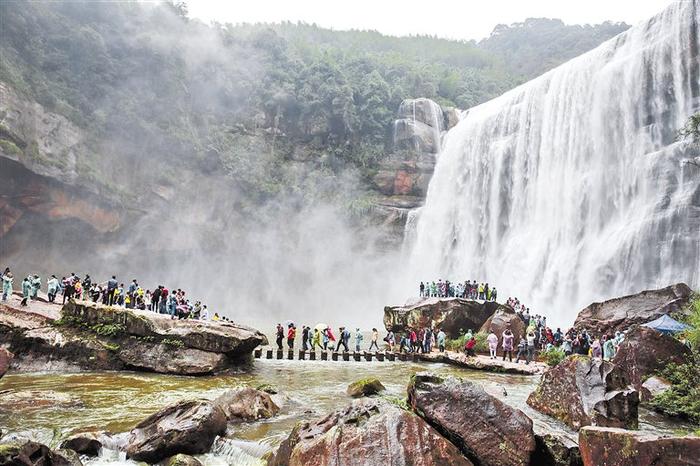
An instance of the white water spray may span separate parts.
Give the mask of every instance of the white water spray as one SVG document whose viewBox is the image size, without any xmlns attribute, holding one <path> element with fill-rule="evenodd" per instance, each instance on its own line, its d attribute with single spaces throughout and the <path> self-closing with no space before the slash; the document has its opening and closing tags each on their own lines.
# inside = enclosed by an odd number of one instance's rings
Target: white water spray
<svg viewBox="0 0 700 466">
<path fill-rule="evenodd" d="M 690 155 L 690 145 L 676 141 L 676 131 L 692 113 L 700 110 L 699 7 L 697 0 L 673 2 L 664 12 L 616 37 L 597 48 L 496 99 L 471 109 L 459 124 L 447 134 L 416 229 L 409 260 L 409 276 L 402 292 L 413 291 L 418 281 L 427 279 L 480 280 L 498 286 L 500 297 L 515 296 L 562 323 L 571 321 L 578 310 L 592 301 L 680 281 L 696 287 L 700 286 L 700 171 L 681 162 Z"/>
</svg>

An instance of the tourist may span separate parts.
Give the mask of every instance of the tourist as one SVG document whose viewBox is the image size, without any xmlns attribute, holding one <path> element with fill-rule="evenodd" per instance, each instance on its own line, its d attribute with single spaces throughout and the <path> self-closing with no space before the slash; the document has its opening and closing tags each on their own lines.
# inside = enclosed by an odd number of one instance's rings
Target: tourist
<svg viewBox="0 0 700 466">
<path fill-rule="evenodd" d="M 336 352 L 340 351 L 340 347 L 343 346 L 344 348 L 344 352 L 349 352 L 349 348 L 348 345 L 351 335 L 349 330 L 345 329 L 345 327 L 339 327 L 339 341 L 337 346 L 335 349 Z"/>
<path fill-rule="evenodd" d="M 393 349 L 396 343 L 395 340 L 395 336 L 393 331 L 389 330 L 384 340 L 387 344 L 390 352 L 393 352 Z"/>
<path fill-rule="evenodd" d="M 1 277 L 2 281 L 2 301 L 7 301 L 10 296 L 11 298 L 12 292 L 12 285 L 14 277 L 9 267 L 6 267 Z"/>
<path fill-rule="evenodd" d="M 220 319 L 219 314 L 215 312 L 213 317 L 212 320 L 213 321 L 219 321 Z"/>
<path fill-rule="evenodd" d="M 570 355 L 573 354 L 572 341 L 570 337 L 566 336 L 562 344 L 562 348 L 566 357 Z"/>
<path fill-rule="evenodd" d="M 433 334 L 431 327 L 427 327 L 424 332 L 423 341 L 423 352 L 426 353 L 430 354 L 432 350 Z"/>
<path fill-rule="evenodd" d="M 31 289 L 32 287 L 30 277 L 25 277 L 22 283 L 22 296 L 21 305 L 23 306 L 27 306 L 27 302 L 30 297 L 31 293 Z"/>
<path fill-rule="evenodd" d="M 378 342 L 378 332 L 376 328 L 372 328 L 371 343 L 368 351 L 372 351 L 372 348 L 375 348 L 375 352 L 379 351 Z"/>
<path fill-rule="evenodd" d="M 356 352 L 360 352 L 361 348 L 361 344 L 364 338 L 359 328 L 356 328 L 355 339 L 355 350 Z"/>
<path fill-rule="evenodd" d="M 504 362 L 507 354 L 510 363 L 512 361 L 512 357 L 514 340 L 514 336 L 510 328 L 506 328 L 502 335 L 503 360 Z"/>
<path fill-rule="evenodd" d="M 488 335 L 486 341 L 487 339 L 490 355 L 490 359 L 496 359 L 497 348 L 498 344 L 498 338 L 491 328 L 491 330 Z"/>
<path fill-rule="evenodd" d="M 309 329 L 306 325 L 302 325 L 302 350 L 306 352 L 309 348 Z"/>
<path fill-rule="evenodd" d="M 111 306 L 114 304 L 115 293 L 118 285 L 118 283 L 115 276 L 114 275 L 108 280 L 107 285 L 108 305 Z"/>
<path fill-rule="evenodd" d="M 318 346 L 320 350 L 322 348 L 321 341 L 321 331 L 317 328 L 315 328 L 313 334 L 311 349 L 313 351 L 315 351 L 317 346 Z"/>
<path fill-rule="evenodd" d="M 283 348 L 284 332 L 284 330 L 280 323 L 278 323 L 276 329 L 276 341 L 278 349 L 278 350 L 282 350 Z"/>
<path fill-rule="evenodd" d="M 209 312 L 207 306 L 208 305 L 203 305 L 200 318 L 202 320 L 209 320 Z"/>
<path fill-rule="evenodd" d="M 288 326 L 287 338 L 287 342 L 289 349 L 293 349 L 294 345 L 294 342 L 296 334 L 296 328 L 293 323 L 289 323 Z"/>
<path fill-rule="evenodd" d="M 465 345 L 464 349 L 467 356 L 476 356 L 474 348 L 475 348 L 476 344 L 476 340 L 474 336 L 472 336 L 465 344 Z"/>
<path fill-rule="evenodd" d="M 425 284 L 422 282 L 420 282 L 419 289 L 419 295 L 420 297 L 424 297 L 425 293 Z"/>
<path fill-rule="evenodd" d="M 36 300 L 38 296 L 38 293 L 41 287 L 41 280 L 39 276 L 35 274 L 32 278 L 30 275 L 30 279 L 31 289 L 30 291 L 32 300 Z"/>
<path fill-rule="evenodd" d="M 48 299 L 50 303 L 54 302 L 56 295 L 59 289 L 59 282 L 55 275 L 51 275 L 51 277 L 47 283 L 47 289 Z"/>
<path fill-rule="evenodd" d="M 410 352 L 417 352 L 417 342 L 418 340 L 417 335 L 414 329 L 410 328 L 409 331 L 409 336 L 408 338 L 410 346 Z"/>
<path fill-rule="evenodd" d="M 82 298 L 83 289 L 81 281 L 77 278 L 73 286 L 73 295 L 77 300 L 81 300 Z"/>
<path fill-rule="evenodd" d="M 526 366 L 535 356 L 535 341 L 536 337 L 533 331 L 529 331 L 526 338 L 527 340 L 527 347 Z"/>
<path fill-rule="evenodd" d="M 322 333 L 322 337 L 323 347 L 324 351 L 328 349 L 328 346 L 330 341 L 329 332 L 329 328 L 325 328 Z"/>
<path fill-rule="evenodd" d="M 472 338 L 473 334 L 471 329 L 468 329 L 468 330 L 465 336 L 465 341 L 467 341 Z"/>
<path fill-rule="evenodd" d="M 445 352 L 446 335 L 444 331 L 440 328 L 437 334 L 437 343 L 439 350 L 441 353 Z"/>
<path fill-rule="evenodd" d="M 520 362 L 521 357 L 526 358 L 527 350 L 527 343 L 526 339 L 521 336 L 520 337 L 520 338 L 517 349 L 518 349 L 516 357 L 516 364 Z"/>
<path fill-rule="evenodd" d="M 603 351 L 604 359 L 608 361 L 612 360 L 615 355 L 615 351 L 614 340 L 609 334 L 604 337 L 605 341 L 603 345 Z"/>
<path fill-rule="evenodd" d="M 593 342 L 592 346 L 591 347 L 592 357 L 598 359 L 600 359 L 602 355 L 601 340 L 597 337 L 596 337 Z"/>
<path fill-rule="evenodd" d="M 496 300 L 497 302 L 497 289 L 494 287 L 491 291 L 491 298 L 490 300 L 495 302 Z"/>
</svg>

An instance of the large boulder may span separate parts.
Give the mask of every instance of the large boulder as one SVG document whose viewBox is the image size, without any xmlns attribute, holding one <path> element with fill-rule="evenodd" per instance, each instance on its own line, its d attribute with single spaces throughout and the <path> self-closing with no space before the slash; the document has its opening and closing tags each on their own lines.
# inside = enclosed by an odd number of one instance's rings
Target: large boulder
<svg viewBox="0 0 700 466">
<path fill-rule="evenodd" d="M 181 375 L 204 375 L 227 371 L 247 364 L 255 347 L 267 343 L 266 337 L 256 330 L 226 322 L 209 322 L 194 320 L 175 320 L 154 313 L 107 306 L 81 301 L 71 302 L 62 307 L 60 317 L 30 312 L 0 303 L 0 345 L 17 354 L 12 367 L 19 371 L 136 370 Z"/>
<path fill-rule="evenodd" d="M 431 298 L 418 299 L 403 306 L 388 306 L 384 308 L 384 324 L 387 330 L 398 332 L 404 331 L 409 327 L 420 328 L 429 326 L 435 328 L 440 327 L 446 333 L 449 338 L 457 338 L 470 329 L 475 332 L 482 327 L 489 317 L 493 315 L 498 309 L 507 308 L 495 302 L 481 302 L 459 298 Z"/>
<path fill-rule="evenodd" d="M 609 362 L 577 355 L 569 357 L 545 372 L 536 390 L 531 393 L 526 401 L 530 406 L 546 414 L 561 420 L 574 429 L 589 425 L 630 428 L 636 428 L 638 424 L 638 414 L 639 396 L 637 391 L 629 385 L 624 373 L 619 367 Z"/>
<path fill-rule="evenodd" d="M 71 451 L 57 450 L 53 451 L 45 445 L 32 441 L 17 441 L 15 442 L 0 444 L 0 466 L 83 466 L 76 453 Z"/>
<path fill-rule="evenodd" d="M 574 327 L 578 329 L 586 329 L 597 335 L 627 330 L 633 325 L 647 323 L 669 313 L 683 310 L 689 302 L 692 290 L 683 282 L 660 289 L 652 290 L 646 290 L 636 294 L 611 299 L 603 302 L 591 304 L 579 313 L 574 323 Z"/>
<path fill-rule="evenodd" d="M 551 432 L 543 435 L 536 435 L 536 449 L 531 459 L 531 465 L 536 466 L 583 466 L 577 441 L 571 438 L 567 434 L 560 432 Z"/>
<path fill-rule="evenodd" d="M 700 463 L 700 437 L 668 437 L 658 436 L 647 433 L 616 428 L 590 427 L 585 427 L 579 431 L 579 446 L 584 465 L 589 466 L 696 466 Z"/>
<path fill-rule="evenodd" d="M 102 446 L 102 435 L 94 432 L 87 432 L 73 435 L 61 442 L 60 447 L 62 449 L 66 449 L 74 451 L 79 454 L 93 457 L 98 456 Z"/>
<path fill-rule="evenodd" d="M 514 347 L 516 347 L 519 340 L 519 336 L 525 336 L 526 328 L 524 321 L 509 307 L 505 306 L 500 306 L 487 320 L 481 327 L 479 331 L 487 333 L 492 330 L 499 337 L 499 348 L 502 342 L 502 333 L 508 328 L 511 330 L 514 336 Z"/>
<path fill-rule="evenodd" d="M 687 361 L 690 350 L 678 340 L 648 327 L 638 326 L 628 332 L 612 362 L 622 370 L 626 377 L 639 393 L 642 401 L 650 400 L 650 393 L 642 387 L 645 379 L 653 375 L 670 363 L 681 364 Z"/>
<path fill-rule="evenodd" d="M 10 352 L 4 348 L 0 347 L 0 378 L 5 375 L 10 366 L 10 363 L 14 355 Z"/>
<path fill-rule="evenodd" d="M 162 466 L 202 466 L 202 463 L 197 459 L 189 455 L 182 454 L 178 454 L 164 460 L 159 464 Z"/>
<path fill-rule="evenodd" d="M 384 385 L 376 378 L 367 378 L 356 381 L 350 384 L 347 389 L 347 394 L 352 397 L 357 398 L 364 396 L 376 395 L 385 390 Z"/>
<path fill-rule="evenodd" d="M 229 421 L 253 421 L 272 417 L 279 413 L 280 409 L 272 399 L 269 393 L 249 387 L 241 387 L 233 389 L 227 391 L 214 400 L 213 404 L 222 410 Z"/>
<path fill-rule="evenodd" d="M 199 454 L 207 452 L 217 436 L 225 433 L 227 426 L 226 416 L 220 407 L 216 406 L 209 402 L 197 400 L 187 400 L 167 407 L 150 416 L 138 424 L 130 432 L 126 447 L 127 457 L 137 461 L 144 461 L 150 463 L 156 463 L 166 458 L 180 453 L 189 454 Z"/>
<path fill-rule="evenodd" d="M 490 395 L 480 386 L 471 382 L 453 377 L 444 378 L 428 373 L 418 373 L 412 378 L 408 388 L 408 401 L 412 408 L 431 425 L 450 439 L 473 463 L 485 466 L 527 466 L 535 449 L 535 440 L 532 421 L 520 410 L 513 408 Z"/>
<path fill-rule="evenodd" d="M 440 145 L 440 133 L 436 129 L 425 123 L 406 118 L 395 121 L 394 128 L 394 149 L 399 151 L 404 150 L 427 153 L 438 153 Z"/>
<path fill-rule="evenodd" d="M 297 424 L 287 439 L 283 441 L 275 455 L 269 459 L 268 466 L 381 465 L 399 466 L 403 465 L 438 466 L 444 465 L 471 466 L 471 462 L 463 456 L 457 448 L 416 415 L 383 400 L 366 398 L 355 401 L 347 407 L 336 411 L 316 421 Z"/>
</svg>

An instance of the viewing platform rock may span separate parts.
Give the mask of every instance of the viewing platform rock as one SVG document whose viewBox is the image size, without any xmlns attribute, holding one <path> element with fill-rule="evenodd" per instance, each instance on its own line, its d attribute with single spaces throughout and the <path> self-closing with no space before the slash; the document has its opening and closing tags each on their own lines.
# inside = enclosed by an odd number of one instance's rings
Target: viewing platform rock
<svg viewBox="0 0 700 466">
<path fill-rule="evenodd" d="M 31 301 L 27 307 L 20 306 L 20 299 L 14 295 L 7 303 L 0 303 L 0 345 L 14 354 L 10 370 L 23 372 L 52 371 L 131 370 L 181 375 L 207 375 L 235 370 L 246 366 L 252 359 L 252 352 L 258 345 L 267 345 L 267 338 L 257 330 L 229 322 L 172 319 L 168 316 L 151 312 L 107 306 L 86 301 L 70 301 L 64 305 L 47 303 L 42 300 Z"/>
</svg>

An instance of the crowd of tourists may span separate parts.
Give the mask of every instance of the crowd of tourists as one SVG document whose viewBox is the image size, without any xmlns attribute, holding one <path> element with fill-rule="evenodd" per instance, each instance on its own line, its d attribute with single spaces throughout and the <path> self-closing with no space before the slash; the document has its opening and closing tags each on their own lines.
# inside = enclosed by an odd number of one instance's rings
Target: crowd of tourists
<svg viewBox="0 0 700 466">
<path fill-rule="evenodd" d="M 73 273 L 59 279 L 52 274 L 46 283 L 46 293 L 48 301 L 53 304 L 60 295 L 62 304 L 71 299 L 91 301 L 109 306 L 116 306 L 132 309 L 146 310 L 162 314 L 170 315 L 172 319 L 227 320 L 226 316 L 221 318 L 218 313 L 211 313 L 207 306 L 198 300 L 192 301 L 183 289 L 169 289 L 162 285 L 146 290 L 134 278 L 127 287 L 114 276 L 104 281 L 95 280 L 87 273 L 82 278 Z M 22 293 L 21 306 L 27 306 L 29 300 L 36 300 L 42 287 L 41 278 L 36 274 L 30 274 L 21 281 L 20 288 Z M 14 276 L 8 266 L 2 273 L 2 301 L 7 301 L 13 292 Z"/>
<path fill-rule="evenodd" d="M 497 291 L 495 287 L 490 287 L 488 283 L 480 283 L 475 280 L 467 280 L 464 282 L 453 283 L 448 280 L 444 281 L 440 278 L 437 282 L 433 281 L 420 282 L 419 287 L 419 297 L 439 297 L 441 298 L 454 297 L 477 300 L 492 301 L 496 301 L 497 297 Z"/>
</svg>

